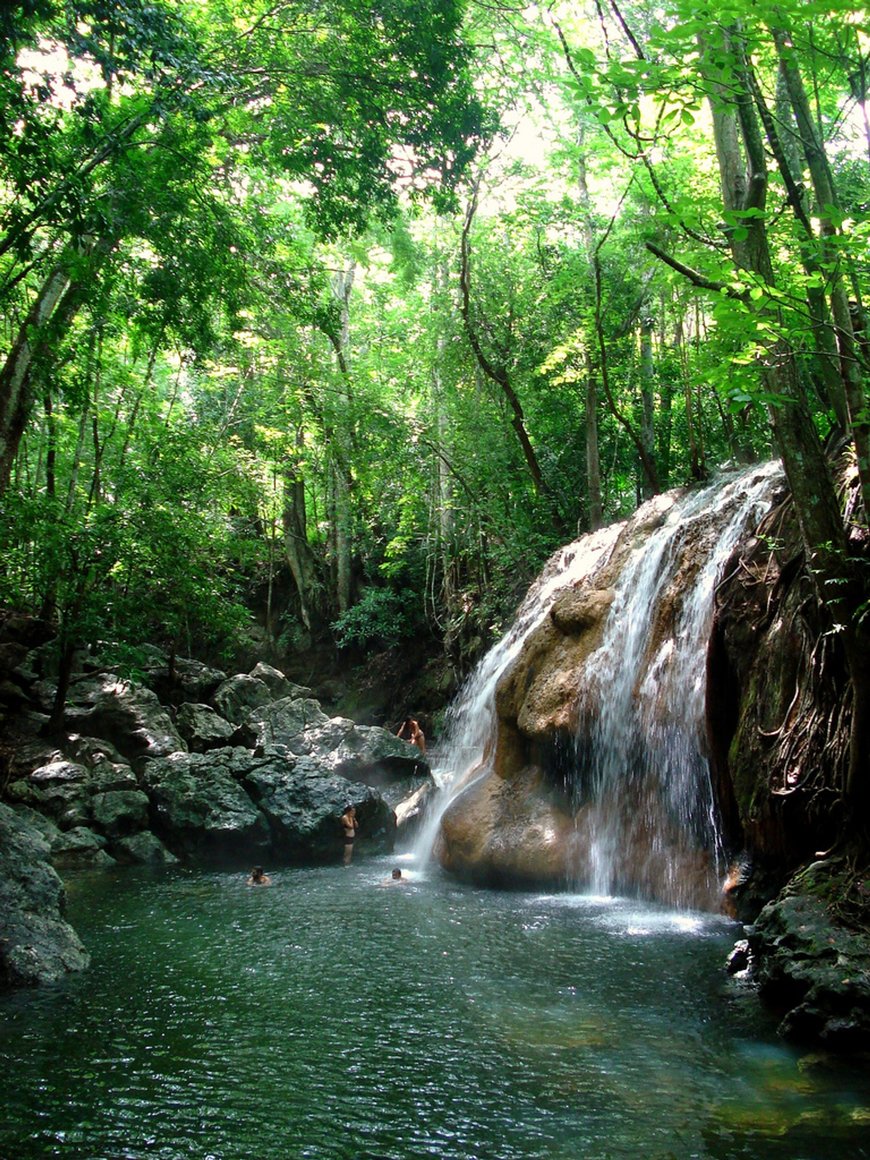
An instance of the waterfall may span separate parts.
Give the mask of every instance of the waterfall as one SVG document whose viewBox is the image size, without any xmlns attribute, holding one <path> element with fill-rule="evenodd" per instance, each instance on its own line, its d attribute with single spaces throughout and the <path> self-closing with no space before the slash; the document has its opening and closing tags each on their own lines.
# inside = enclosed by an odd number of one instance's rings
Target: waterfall
<svg viewBox="0 0 870 1160">
<path fill-rule="evenodd" d="M 495 691 L 499 679 L 515 660 L 528 636 L 546 617 L 557 595 L 567 587 L 591 579 L 606 561 L 624 525 L 616 523 L 571 543 L 553 554 L 527 594 L 509 631 L 482 659 L 462 686 L 447 712 L 445 730 L 432 771 L 439 793 L 415 842 L 414 853 L 417 861 L 423 863 L 430 858 L 435 847 L 443 813 L 456 795 L 486 770 L 486 759 L 494 744 L 496 728 Z"/>
<path fill-rule="evenodd" d="M 770 463 L 690 493 L 672 507 L 661 526 L 630 556 L 620 574 L 601 645 L 587 663 L 578 734 L 576 807 L 587 837 L 573 873 L 596 893 L 607 894 L 631 888 L 680 905 L 706 897 L 711 903 L 718 895 L 724 869 L 722 841 L 707 760 L 704 726 L 706 647 L 711 629 L 715 586 L 741 535 L 759 523 L 782 476 L 778 463 Z"/>
<path fill-rule="evenodd" d="M 529 592 L 510 631 L 482 660 L 449 709 L 448 726 L 434 773 L 441 792 L 418 839 L 414 853 L 421 862 L 436 850 L 443 814 L 460 793 L 491 772 L 499 723 L 495 706 L 496 688 L 563 589 L 608 586 L 613 595 L 599 644 L 582 666 L 575 744 L 568 779 L 573 830 L 565 866 L 566 877 L 578 887 L 598 894 L 637 893 L 679 905 L 716 906 L 723 870 L 723 850 L 707 759 L 704 722 L 706 647 L 711 628 L 715 587 L 739 539 L 759 523 L 783 477 L 777 462 L 731 474 L 697 490 L 654 497 L 629 520 L 581 538 L 555 554 Z"/>
</svg>

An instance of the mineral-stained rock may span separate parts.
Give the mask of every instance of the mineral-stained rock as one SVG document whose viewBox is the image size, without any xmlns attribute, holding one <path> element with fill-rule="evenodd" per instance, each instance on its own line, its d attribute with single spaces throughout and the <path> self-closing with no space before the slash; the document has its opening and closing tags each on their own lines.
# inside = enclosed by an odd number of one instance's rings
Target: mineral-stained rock
<svg viewBox="0 0 870 1160">
<path fill-rule="evenodd" d="M 507 781 L 491 772 L 472 782 L 449 806 L 442 819 L 440 861 L 445 868 L 458 875 L 483 882 L 533 885 L 564 881 L 571 859 L 572 822 L 570 816 L 551 799 L 539 770 L 530 767 Z"/>
<path fill-rule="evenodd" d="M 40 832 L 8 806 L 0 804 L 0 987 L 23 986 L 54 982 L 70 971 L 83 969 L 88 965 L 89 956 L 78 937 L 63 917 L 65 898 L 63 885 L 55 870 L 48 864 L 49 846 Z"/>
</svg>

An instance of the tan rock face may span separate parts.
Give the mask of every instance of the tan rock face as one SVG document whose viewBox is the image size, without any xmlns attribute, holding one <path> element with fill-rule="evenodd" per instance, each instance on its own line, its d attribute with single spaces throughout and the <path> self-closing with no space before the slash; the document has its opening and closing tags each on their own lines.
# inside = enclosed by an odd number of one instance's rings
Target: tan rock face
<svg viewBox="0 0 870 1160">
<path fill-rule="evenodd" d="M 439 855 L 443 866 L 457 875 L 495 883 L 504 882 L 532 885 L 565 879 L 573 827 L 569 813 L 554 800 L 539 769 L 528 767 L 508 781 L 491 771 L 466 788 L 449 807 L 443 818 Z"/>
</svg>

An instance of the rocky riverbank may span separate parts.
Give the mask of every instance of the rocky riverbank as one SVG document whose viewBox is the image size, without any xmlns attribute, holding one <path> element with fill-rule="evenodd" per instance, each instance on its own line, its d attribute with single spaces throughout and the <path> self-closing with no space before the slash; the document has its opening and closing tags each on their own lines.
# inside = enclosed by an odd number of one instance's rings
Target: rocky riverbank
<svg viewBox="0 0 870 1160">
<path fill-rule="evenodd" d="M 62 734 L 49 740 L 45 735 L 54 694 L 50 647 L 27 648 L 42 627 L 24 618 L 7 618 L 2 698 L 3 803 L 0 820 L 0 985 L 13 986 L 47 982 L 87 965 L 88 955 L 64 919 L 64 888 L 57 871 L 117 864 L 166 864 L 178 861 L 223 866 L 315 864 L 341 860 L 343 846 L 339 817 L 350 803 L 357 808 L 360 854 L 391 851 L 398 831 L 395 806 L 415 794 L 416 810 L 398 809 L 404 825 L 411 825 L 424 807 L 432 775 L 417 749 L 384 729 L 326 715 L 309 689 L 292 683 L 270 665 L 257 664 L 249 673 L 230 675 L 192 660 L 178 660 L 172 670 L 158 653 L 135 682 L 85 662 L 70 685 Z"/>
</svg>

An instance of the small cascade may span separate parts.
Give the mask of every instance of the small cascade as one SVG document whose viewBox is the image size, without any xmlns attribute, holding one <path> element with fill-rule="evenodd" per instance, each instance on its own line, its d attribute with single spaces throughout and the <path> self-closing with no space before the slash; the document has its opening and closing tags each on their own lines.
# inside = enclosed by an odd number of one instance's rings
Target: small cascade
<svg viewBox="0 0 870 1160">
<path fill-rule="evenodd" d="M 620 575 L 600 648 L 588 659 L 577 739 L 576 824 L 585 832 L 575 870 L 576 878 L 601 895 L 633 890 L 680 905 L 718 898 L 724 869 L 722 844 L 707 760 L 704 720 L 706 648 L 712 624 L 714 590 L 740 536 L 760 521 L 782 476 L 778 463 L 770 463 L 692 493 L 673 506 L 662 524 L 629 558 Z"/>
<path fill-rule="evenodd" d="M 437 751 L 437 759 L 432 771 L 439 795 L 417 837 L 414 847 L 415 859 L 422 864 L 430 858 L 435 847 L 444 811 L 456 795 L 487 770 L 487 759 L 494 745 L 496 732 L 495 691 L 499 679 L 515 660 L 527 638 L 547 615 L 557 595 L 567 587 L 591 578 L 607 559 L 624 525 L 617 523 L 573 542 L 553 554 L 527 594 L 509 631 L 481 660 L 465 682 L 447 712 L 445 735 Z"/>
<path fill-rule="evenodd" d="M 772 463 L 735 473 L 698 490 L 655 497 L 632 520 L 583 537 L 555 554 L 528 594 L 509 633 L 482 660 L 453 703 L 435 777 L 441 792 L 417 841 L 414 853 L 420 862 L 437 852 L 444 813 L 467 790 L 474 796 L 494 769 L 499 725 L 495 706 L 497 684 L 516 663 L 521 665 L 523 648 L 565 589 L 608 591 L 612 598 L 595 645 L 578 670 L 579 704 L 570 701 L 577 727 L 567 780 L 570 834 L 565 853 L 565 877 L 579 888 L 601 895 L 632 893 L 682 906 L 716 907 L 724 871 L 722 844 L 707 759 L 704 722 L 706 647 L 710 635 L 715 588 L 738 541 L 761 520 L 783 478 L 779 464 Z"/>
</svg>

